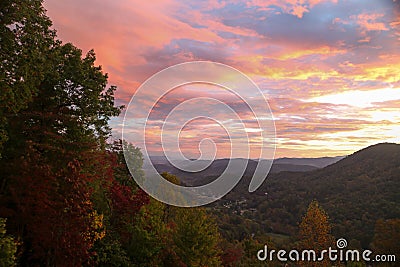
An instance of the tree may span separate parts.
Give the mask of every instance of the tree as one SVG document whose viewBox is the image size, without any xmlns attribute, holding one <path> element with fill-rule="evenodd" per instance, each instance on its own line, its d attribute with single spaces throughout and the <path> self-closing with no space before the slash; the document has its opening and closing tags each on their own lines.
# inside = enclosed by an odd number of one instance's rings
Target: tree
<svg viewBox="0 0 400 267">
<path fill-rule="evenodd" d="M 121 182 L 124 184 L 128 184 L 134 187 L 137 187 L 136 181 L 144 182 L 145 176 L 143 169 L 142 170 L 144 160 L 140 148 L 136 147 L 129 143 L 124 141 L 119 143 L 121 147 L 117 153 L 119 162 L 123 162 L 125 173 L 129 174 L 128 176 L 124 175 L 125 179 L 121 178 Z M 122 147 L 125 151 L 125 154 L 122 150 Z M 128 170 L 128 166 L 131 168 Z"/>
<path fill-rule="evenodd" d="M 5 145 L 0 166 L 4 171 L 2 177 L 2 204 L 13 212 L 5 214 L 15 226 L 17 236 L 24 239 L 24 261 L 28 262 L 34 259 L 44 265 L 50 265 L 56 262 L 63 265 L 73 254 L 76 266 L 82 264 L 91 257 L 89 252 L 94 240 L 84 235 L 91 227 L 94 211 L 91 200 L 90 182 L 102 178 L 102 174 L 93 170 L 90 158 L 93 151 L 102 150 L 106 139 L 110 132 L 108 121 L 110 116 L 118 115 L 120 108 L 114 106 L 113 87 L 106 88 L 107 76 L 101 73 L 101 68 L 94 66 L 95 57 L 93 52 L 89 52 L 86 58 L 82 59 L 80 50 L 69 44 L 58 46 L 52 49 L 50 66 L 28 108 L 19 111 L 8 123 L 9 142 Z M 55 241 L 59 229 L 52 231 L 45 231 L 50 224 L 49 229 L 60 227 L 67 228 L 58 237 L 62 242 Z M 41 224 L 44 228 L 38 229 Z M 47 236 L 43 231 L 52 237 Z"/>
<path fill-rule="evenodd" d="M 95 262 L 97 266 L 108 266 L 123 267 L 132 266 L 132 264 L 126 253 L 126 250 L 122 246 L 120 242 L 111 234 L 107 233 L 105 238 L 98 240 L 95 244 L 93 248 L 95 254 L 93 257 L 93 262 Z"/>
<path fill-rule="evenodd" d="M 12 237 L 8 235 L 6 235 L 6 219 L 2 218 L 0 218 L 0 266 L 5 267 L 11 266 L 15 266 L 16 264 L 16 256 L 15 256 L 17 249 L 16 243 Z"/>
<path fill-rule="evenodd" d="M 219 247 L 220 241 L 220 237 L 217 226 L 214 221 L 207 213 L 205 209 L 199 208 L 181 208 L 170 206 L 153 199 L 148 204 L 143 206 L 139 212 L 133 225 L 130 242 L 127 248 L 129 258 L 137 266 L 162 266 L 166 267 L 179 266 L 193 267 L 198 266 L 221 266 L 220 258 L 221 254 Z M 179 180 L 176 176 L 166 173 L 162 173 L 163 178 L 175 184 L 179 184 Z"/>
<path fill-rule="evenodd" d="M 218 246 L 220 241 L 220 237 L 217 226 L 210 216 L 208 216 L 204 208 L 178 208 L 174 222 L 175 224 L 175 229 L 173 235 L 174 245 L 174 250 L 179 258 L 188 266 L 192 267 L 209 266 L 221 266 L 220 256 L 221 252 Z"/>
<path fill-rule="evenodd" d="M 142 206 L 148 203 L 149 199 L 148 195 L 140 189 L 136 190 L 134 193 L 131 188 L 125 185 L 120 184 L 114 180 L 111 186 L 110 191 L 111 207 L 112 211 L 111 216 L 111 224 L 113 224 L 114 230 L 118 233 L 120 240 L 121 244 L 129 243 L 129 233 L 131 228 L 135 221 L 136 214 L 138 213 Z"/>
<path fill-rule="evenodd" d="M 49 56 L 48 52 L 52 46 L 56 44 L 55 37 L 55 31 L 50 28 L 51 24 L 50 19 L 46 16 L 45 11 L 42 5 L 42 0 L 15 1 L 11 0 L 5 0 L 0 2 L 0 34 L 1 38 L 0 47 L 0 147 L 0 156 L 2 148 L 9 135 L 6 128 L 8 120 L 7 117 L 13 116 L 22 109 L 26 108 L 29 103 L 38 91 L 38 87 L 41 81 L 45 77 L 46 62 Z"/>
<path fill-rule="evenodd" d="M 220 245 L 222 252 L 221 256 L 222 266 L 229 267 L 237 266 L 239 262 L 240 262 L 242 258 L 244 253 L 243 248 L 242 248 L 240 243 L 236 242 L 229 242 L 224 239 L 220 242 Z"/>
<path fill-rule="evenodd" d="M 104 156 L 105 142 L 111 131 L 108 122 L 109 118 L 118 115 L 122 108 L 114 106 L 114 86 L 107 87 L 107 75 L 102 72 L 101 67 L 95 65 L 96 56 L 91 50 L 83 58 L 82 51 L 71 44 L 63 44 L 56 39 L 55 32 L 50 28 L 51 22 L 46 16 L 41 0 L 17 1 L 1 1 L 1 21 L 0 30 L 2 34 L 1 50 L 0 135 L 0 146 L 3 145 L 0 167 L 2 174 L 0 178 L 0 214 L 8 219 L 10 233 L 23 242 L 19 252 L 21 264 L 49 266 L 81 265 L 89 263 L 95 241 L 104 237 L 103 214 L 97 212 L 92 201 L 93 186 L 108 173 L 102 173 L 106 168 L 96 168 L 97 164 L 92 159 Z M 119 187 L 121 192 L 127 192 L 127 198 L 133 198 L 128 189 Z M 4 142 L 6 135 L 9 141 Z"/>
<path fill-rule="evenodd" d="M 100 265 L 113 266 L 129 266 L 136 262 L 141 258 L 140 254 L 141 250 L 132 255 L 131 245 L 146 245 L 141 238 L 143 233 L 134 231 L 137 227 L 139 219 L 145 204 L 147 208 L 150 199 L 148 195 L 136 185 L 127 167 L 122 151 L 122 141 L 116 141 L 108 146 L 107 151 L 97 153 L 97 157 L 92 157 L 96 163 L 91 171 L 97 173 L 103 173 L 103 178 L 94 180 L 91 184 L 93 189 L 93 201 L 97 209 L 104 217 L 106 232 L 105 238 L 97 241 L 93 249 L 96 254 L 93 258 L 95 262 Z M 140 150 L 130 144 L 125 144 L 137 152 L 131 159 L 139 163 L 142 158 Z M 135 173 L 140 173 L 143 165 L 137 164 L 134 168 Z M 148 227 L 148 223 L 145 220 L 142 224 Z M 141 240 L 139 244 L 135 242 Z"/>
<path fill-rule="evenodd" d="M 150 203 L 142 207 L 132 228 L 130 243 L 127 248 L 128 254 L 132 262 L 137 266 L 165 266 L 165 253 L 172 244 L 172 230 L 166 220 L 165 222 L 166 210 L 167 206 L 164 204 L 154 199 L 151 199 Z"/>
<path fill-rule="evenodd" d="M 321 208 L 316 200 L 313 200 L 310 204 L 307 211 L 300 224 L 299 243 L 300 249 L 315 250 L 317 257 L 318 257 L 322 250 L 328 249 L 329 247 L 333 247 L 334 243 L 334 238 L 331 234 L 331 227 L 326 212 Z M 302 262 L 303 265 L 308 266 L 330 266 L 330 261 L 325 256 L 325 260 L 321 262 Z"/>
<path fill-rule="evenodd" d="M 132 228 L 131 239 L 127 249 L 129 257 L 136 266 L 181 266 L 183 263 L 176 255 L 173 249 L 174 243 L 172 237 L 174 234 L 173 224 L 174 226 L 176 208 L 165 204 L 154 199 L 151 199 L 149 203 L 141 208 L 141 209 Z M 134 158 L 138 156 L 137 151 L 132 146 L 125 147 L 131 151 L 128 161 L 133 162 L 138 162 L 142 159 L 141 154 L 138 159 Z M 162 175 L 166 180 L 179 185 L 179 180 L 176 176 L 166 173 L 162 173 Z M 136 175 L 141 172 L 135 171 Z"/>
<path fill-rule="evenodd" d="M 94 210 L 91 200 L 91 191 L 88 185 L 90 181 L 88 174 L 82 173 L 81 164 L 77 161 L 70 162 L 67 166 L 56 171 L 52 169 L 50 162 L 31 147 L 26 152 L 26 156 L 18 162 L 21 171 L 15 171 L 10 177 L 10 182 L 8 186 L 9 193 L 3 200 L 3 212 L 9 216 L 10 228 L 15 236 L 23 242 L 21 249 L 21 262 L 45 266 L 61 266 L 70 265 L 79 266 L 87 262 L 91 255 L 90 250 L 95 241 L 104 237 L 104 231 L 102 221 L 103 217 Z"/>
</svg>

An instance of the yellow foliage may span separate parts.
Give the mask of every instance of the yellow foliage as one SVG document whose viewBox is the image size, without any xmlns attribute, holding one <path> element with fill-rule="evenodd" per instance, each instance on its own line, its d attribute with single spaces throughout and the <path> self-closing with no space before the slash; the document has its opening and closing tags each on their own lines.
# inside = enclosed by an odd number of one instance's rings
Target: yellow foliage
<svg viewBox="0 0 400 267">
<path fill-rule="evenodd" d="M 103 214 L 98 214 L 97 211 L 93 211 L 88 215 L 90 223 L 91 223 L 89 230 L 85 233 L 85 239 L 94 242 L 101 239 L 105 237 L 106 233 L 105 227 L 103 223 L 103 218 L 104 218 Z"/>
</svg>

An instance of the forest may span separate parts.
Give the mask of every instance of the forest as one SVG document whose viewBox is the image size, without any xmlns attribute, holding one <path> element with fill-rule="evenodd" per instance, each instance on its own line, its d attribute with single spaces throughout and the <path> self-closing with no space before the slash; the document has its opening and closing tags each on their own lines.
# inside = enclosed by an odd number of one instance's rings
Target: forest
<svg viewBox="0 0 400 267">
<path fill-rule="evenodd" d="M 253 194 L 246 193 L 246 178 L 229 194 L 218 202 L 199 208 L 181 208 L 170 206 L 153 199 L 138 187 L 128 169 L 123 153 L 124 148 L 132 155 L 131 166 L 135 166 L 135 177 L 145 177 L 142 167 L 143 159 L 140 149 L 121 140 L 110 141 L 111 131 L 108 120 L 123 113 L 124 107 L 117 105 L 114 96 L 117 88 L 108 84 L 108 76 L 97 63 L 94 50 L 84 53 L 71 43 L 62 43 L 58 38 L 41 0 L 18 1 L 2 0 L 0 4 L 1 15 L 0 32 L 0 57 L 0 266 L 256 266 L 283 266 L 280 262 L 257 262 L 256 253 L 267 243 L 272 247 L 321 249 L 334 244 L 337 238 L 346 237 L 355 248 L 375 248 L 377 252 L 396 254 L 399 260 L 400 217 L 399 194 L 400 152 L 399 145 L 390 144 L 378 145 L 350 156 L 328 167 L 308 172 L 281 172 L 272 174 L 263 187 Z M 163 172 L 163 178 L 179 185 L 179 177 Z M 335 266 L 365 266 L 365 263 L 352 263 L 336 262 Z M 330 262 L 322 262 L 317 266 L 332 266 Z"/>
</svg>

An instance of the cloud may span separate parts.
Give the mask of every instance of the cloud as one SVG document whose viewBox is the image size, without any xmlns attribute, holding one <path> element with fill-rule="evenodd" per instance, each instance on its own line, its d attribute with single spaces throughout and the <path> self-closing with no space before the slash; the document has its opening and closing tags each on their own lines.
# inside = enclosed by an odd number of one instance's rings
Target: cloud
<svg viewBox="0 0 400 267">
<path fill-rule="evenodd" d="M 354 18 L 356 18 L 356 23 L 363 29 L 363 33 L 365 31 L 385 31 L 389 30 L 389 29 L 385 23 L 381 21 L 378 20 L 380 20 L 386 15 L 384 14 L 374 13 L 372 14 L 368 13 L 364 13 L 353 17 Z"/>
<path fill-rule="evenodd" d="M 278 155 L 299 156 L 335 155 L 344 154 L 366 145 L 365 139 L 373 142 L 395 140 L 399 118 L 395 113 L 399 106 L 398 98 L 400 85 L 400 14 L 399 1 L 385 0 L 381 1 L 293 0 L 286 1 L 272 0 L 222 1 L 217 0 L 199 1 L 162 0 L 157 2 L 132 0 L 106 1 L 67 1 L 45 0 L 45 6 L 63 42 L 72 42 L 85 52 L 94 47 L 97 54 L 97 61 L 109 75 L 110 83 L 118 86 L 116 100 L 118 104 L 127 104 L 138 87 L 153 74 L 173 64 L 196 60 L 216 61 L 230 65 L 250 76 L 262 90 L 269 101 L 276 120 L 278 139 Z M 249 109 L 238 98 L 214 88 L 196 86 L 174 91 L 160 100 L 151 114 L 149 138 L 160 151 L 160 123 L 173 108 L 189 99 L 202 96 L 217 99 L 229 105 L 242 118 L 253 146 L 261 145 L 256 124 Z M 227 139 L 213 121 L 200 120 L 186 127 L 185 132 L 202 136 L 214 134 L 222 156 L 228 152 Z M 116 136 L 120 135 L 122 122 L 120 117 L 111 121 Z M 251 103 L 256 105 L 264 101 L 261 95 L 254 95 Z M 194 103 L 193 108 L 188 114 L 195 114 L 196 109 L 205 108 L 199 103 Z M 148 92 L 142 101 L 150 101 L 156 90 Z M 186 136 L 185 143 L 188 148 L 197 149 Z M 232 119 L 229 125 L 238 128 L 238 120 Z M 220 119 L 228 122 L 229 116 L 218 114 Z M 232 138 L 236 140 L 242 140 L 238 131 Z M 127 131 L 136 134 L 134 125 Z"/>
<path fill-rule="evenodd" d="M 247 2 L 247 7 L 257 7 L 258 9 L 267 10 L 274 7 L 280 10 L 276 12 L 281 12 L 293 15 L 301 19 L 305 13 L 307 13 L 315 6 L 322 3 L 327 3 L 331 2 L 333 3 L 337 3 L 337 0 L 309 0 L 311 1 L 295 0 L 284 1 L 274 0 L 252 0 Z"/>
<path fill-rule="evenodd" d="M 320 96 L 313 98 L 307 100 L 309 101 L 323 103 L 339 104 L 352 106 L 359 107 L 370 107 L 374 103 L 376 106 L 376 103 L 383 102 L 400 100 L 400 88 L 382 88 L 384 89 L 379 89 L 364 91 L 348 91 L 336 94 L 326 95 Z"/>
</svg>

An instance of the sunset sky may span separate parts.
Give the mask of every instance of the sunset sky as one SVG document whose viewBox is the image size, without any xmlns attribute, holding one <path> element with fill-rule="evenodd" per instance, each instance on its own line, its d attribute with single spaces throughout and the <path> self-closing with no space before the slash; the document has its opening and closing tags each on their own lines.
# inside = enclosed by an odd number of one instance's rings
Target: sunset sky
<svg viewBox="0 0 400 267">
<path fill-rule="evenodd" d="M 234 67 L 249 76 L 259 87 L 270 105 L 276 125 L 276 157 L 312 157 L 346 155 L 372 144 L 383 142 L 400 142 L 400 3 L 392 0 L 357 0 L 351 1 L 329 0 L 303 0 L 193 1 L 162 0 L 158 1 L 117 0 L 71 0 L 67 1 L 45 0 L 45 6 L 61 41 L 71 42 L 85 52 L 93 48 L 97 55 L 97 62 L 109 76 L 109 83 L 118 86 L 116 94 L 117 104 L 127 104 L 138 87 L 153 74 L 175 64 L 196 60 L 215 61 Z M 260 144 L 256 129 L 251 126 L 252 121 L 248 111 L 233 95 L 215 86 L 191 85 L 178 88 L 163 98 L 157 106 L 153 117 L 157 117 L 157 112 L 169 112 L 174 106 L 193 97 L 206 96 L 221 99 L 230 105 L 235 106 L 235 110 L 246 123 L 246 130 L 254 147 Z M 188 124 L 182 133 L 182 147 L 190 157 L 198 154 L 198 142 L 203 138 L 214 138 L 218 149 L 217 157 L 229 157 L 229 147 L 225 131 L 213 120 L 198 119 Z M 123 116 L 111 120 L 114 138 L 120 137 Z M 156 126 L 146 134 L 158 137 L 161 128 Z M 263 95 L 253 95 L 251 106 L 262 100 Z M 193 110 L 205 107 L 204 103 L 192 103 Z"/>
</svg>

